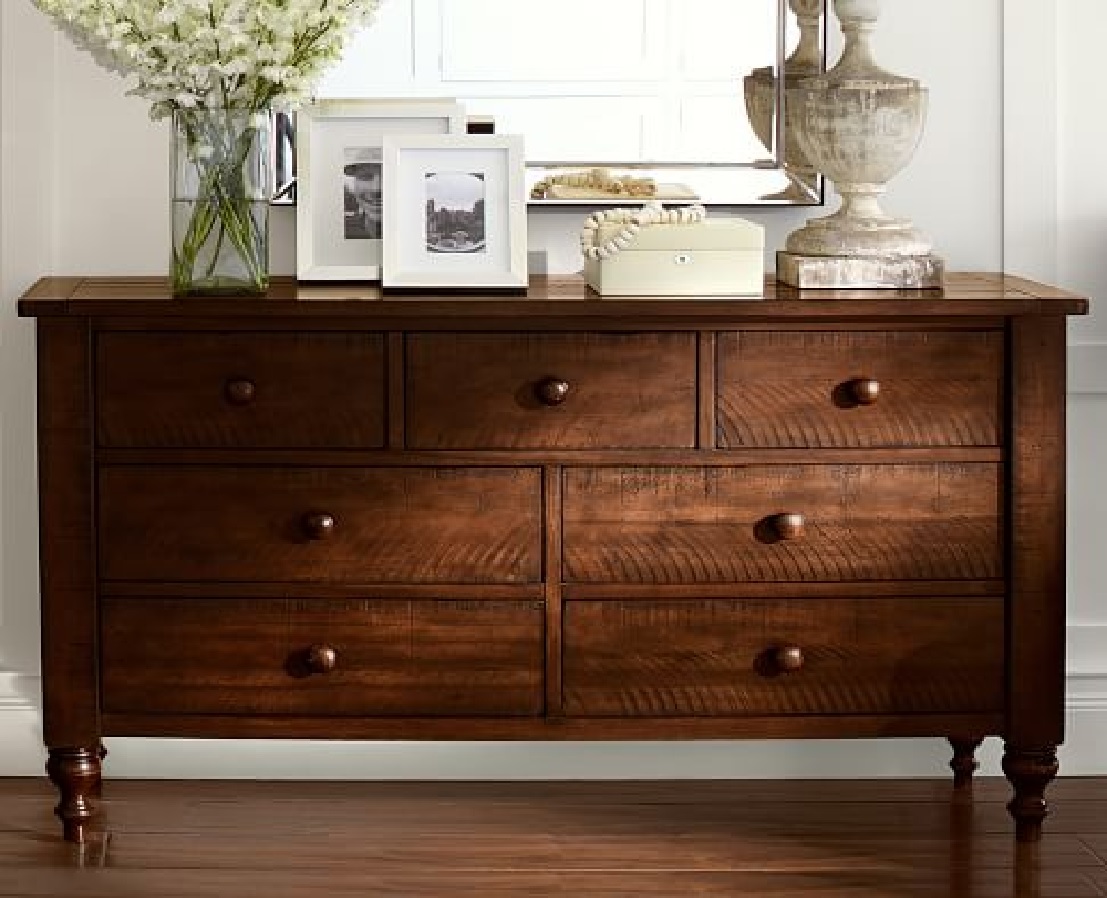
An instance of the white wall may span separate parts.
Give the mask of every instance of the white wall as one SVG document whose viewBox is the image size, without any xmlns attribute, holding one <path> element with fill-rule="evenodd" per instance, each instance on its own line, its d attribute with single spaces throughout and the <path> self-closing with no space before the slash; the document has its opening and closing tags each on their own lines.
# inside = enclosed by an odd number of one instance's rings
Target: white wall
<svg viewBox="0 0 1107 898">
<path fill-rule="evenodd" d="M 1107 143 L 1107 116 L 1103 115 L 1101 90 L 1096 87 L 1103 36 L 1107 27 L 1107 6 L 1097 0 L 1065 0 L 1059 4 L 1056 55 L 1063 64 L 1057 67 L 1058 134 L 1057 220 L 1058 273 L 1072 288 L 1100 296 L 1107 294 L 1107 267 L 1103 264 L 1107 238 L 1107 185 L 1101 175 Z M 1073 321 L 1071 335 L 1079 342 L 1107 345 L 1107 309 L 1094 307 L 1090 317 Z"/>
<path fill-rule="evenodd" d="M 52 154 L 55 119 L 52 103 L 54 76 L 52 31 L 22 3 L 0 3 L 0 208 L 0 486 L 0 772 L 38 772 L 41 734 L 37 710 L 38 630 L 37 593 L 37 501 L 35 483 L 35 413 L 33 324 L 17 318 L 14 300 L 25 286 L 53 267 L 53 204 Z"/>
<path fill-rule="evenodd" d="M 1107 270 L 1101 262 L 1107 243 L 1107 183 L 1097 176 L 1107 125 L 1096 110 L 1101 101 L 1095 82 L 1096 36 L 1107 30 L 1107 7 L 1096 0 L 1065 0 L 1047 4 L 1027 0 L 1009 1 L 1006 50 L 1005 259 L 1006 269 L 1055 282 L 1091 297 L 1091 315 L 1070 320 L 1069 433 L 1069 540 L 1070 704 L 1103 717 L 1107 702 L 1107 554 L 1103 553 L 1102 522 L 1107 511 L 1107 492 L 1102 473 L 1100 444 L 1107 434 L 1107 315 L 1100 304 L 1107 291 Z"/>
<path fill-rule="evenodd" d="M 31 329 L 14 318 L 14 298 L 38 274 L 162 274 L 166 271 L 169 233 L 168 133 L 148 120 L 143 102 L 123 96 L 122 84 L 50 32 L 26 0 L 2 0 L 0 14 L 3 39 L 3 224 L 0 413 L 3 417 L 0 613 L 0 773 L 38 773 L 40 762 L 33 688 L 3 680 L 3 670 L 32 674 L 37 670 L 35 523 L 30 399 L 34 390 Z M 1094 293 L 1107 286 L 1085 222 L 1107 209 L 1107 182 L 1100 188 L 1092 156 L 1103 143 L 1088 139 L 1101 125 L 1077 115 L 1082 90 L 1095 103 L 1092 36 L 1107 19 L 1094 0 L 973 0 L 933 0 L 925 5 L 890 2 L 877 38 L 878 56 L 889 68 L 921 77 L 932 89 L 928 131 L 912 167 L 892 184 L 887 209 L 911 216 L 930 233 L 954 270 L 998 270 L 1007 264 Z M 112 739 L 111 775 L 470 777 L 943 775 L 947 749 L 936 740 L 870 743 L 531 745 L 405 745 L 205 744 Z M 1107 626 L 1102 549 L 1092 536 L 1107 510 L 1107 496 L 1096 475 L 1097 438 L 1107 433 L 1106 397 L 1082 394 L 1072 398 L 1072 570 L 1073 642 L 1069 742 L 1063 759 L 1068 772 L 1107 772 L 1104 759 L 1096 756 L 1094 735 L 1107 733 L 1107 651 L 1096 624 Z M 575 235 L 580 213 L 543 210 L 530 216 L 532 250 L 545 250 L 552 273 L 579 269 Z M 292 214 L 282 209 L 275 215 L 272 268 L 277 274 L 294 271 Z M 770 251 L 806 216 L 797 210 L 771 209 L 744 213 L 766 225 Z M 1098 349 L 1083 349 L 1074 381 L 1106 394 L 1105 378 L 1095 376 Z M 1041 53 L 1035 43 L 1048 25 L 1064 40 L 1089 44 L 1086 52 Z M 1107 342 L 1107 321 L 1100 318 L 1073 326 L 1074 340 Z M 997 745 L 986 748 L 988 770 L 996 772 Z M 1062 115 L 1054 116 L 1052 99 L 1061 90 Z M 1023 96 L 1033 101 L 1032 112 L 1018 113 Z M 1008 41 L 1006 86 L 1002 40 Z"/>
<path fill-rule="evenodd" d="M 1107 122 L 1099 111 L 1103 101 L 1096 83 L 1097 59 L 1103 48 L 1097 38 L 1107 32 L 1107 6 L 1097 0 L 1058 0 L 1055 49 L 1057 137 L 1056 218 L 1057 280 L 1092 297 L 1092 315 L 1070 323 L 1071 363 L 1070 367 L 1069 566 L 1071 641 L 1069 656 L 1072 675 L 1070 705 L 1094 709 L 1086 713 L 1107 721 L 1107 578 L 1102 522 L 1107 519 L 1107 481 L 1104 477 L 1102 444 L 1107 437 L 1107 311 L 1101 302 L 1107 295 L 1107 267 L 1103 263 L 1107 242 L 1107 182 L 1099 175 L 1107 133 Z M 1038 105 L 1028 115 L 1049 119 L 1049 108 Z M 1105 726 L 1100 744 L 1107 740 Z"/>
</svg>

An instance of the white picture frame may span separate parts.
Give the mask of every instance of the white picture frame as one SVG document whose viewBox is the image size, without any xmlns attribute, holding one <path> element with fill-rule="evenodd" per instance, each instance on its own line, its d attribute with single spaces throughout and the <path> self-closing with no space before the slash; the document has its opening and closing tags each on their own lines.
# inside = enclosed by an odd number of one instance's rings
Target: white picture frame
<svg viewBox="0 0 1107 898">
<path fill-rule="evenodd" d="M 381 193 L 383 186 L 383 142 L 387 134 L 464 135 L 466 124 L 464 106 L 453 99 L 407 99 L 321 100 L 307 105 L 297 113 L 297 278 L 301 281 L 380 281 L 383 255 Z M 355 166 L 368 173 L 362 179 L 347 173 Z"/>
<path fill-rule="evenodd" d="M 384 288 L 437 289 L 484 289 L 522 291 L 528 286 L 527 221 L 524 143 L 520 135 L 389 135 L 384 138 L 384 237 L 383 283 Z"/>
</svg>

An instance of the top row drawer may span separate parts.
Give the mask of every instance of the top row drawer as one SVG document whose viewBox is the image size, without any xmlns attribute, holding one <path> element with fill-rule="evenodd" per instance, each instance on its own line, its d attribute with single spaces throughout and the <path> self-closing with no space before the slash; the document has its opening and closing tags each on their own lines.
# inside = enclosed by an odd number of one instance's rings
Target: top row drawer
<svg viewBox="0 0 1107 898">
<path fill-rule="evenodd" d="M 698 346 L 695 333 L 637 334 L 416 334 L 407 336 L 405 367 L 405 447 L 422 450 L 692 448 L 697 445 Z M 108 333 L 98 344 L 98 439 L 102 446 L 155 447 L 374 449 L 385 446 L 387 399 L 384 336 L 370 333 Z M 974 446 L 998 445 L 1002 381 L 1002 336 L 997 332 L 748 332 L 718 335 L 716 437 L 719 448 Z"/>
<path fill-rule="evenodd" d="M 383 335 L 360 333 L 250 333 L 212 334 L 198 333 L 110 333 L 100 336 L 97 355 L 98 435 L 100 445 L 127 447 L 302 448 L 379 448 L 384 445 L 385 399 L 385 356 Z"/>
<path fill-rule="evenodd" d="M 801 332 L 752 331 L 720 333 L 718 343 L 717 444 L 720 448 L 793 448 L 973 446 L 996 446 L 1000 437 L 1003 365 L 1003 335 L 997 331 L 959 332 L 891 331 Z"/>
</svg>

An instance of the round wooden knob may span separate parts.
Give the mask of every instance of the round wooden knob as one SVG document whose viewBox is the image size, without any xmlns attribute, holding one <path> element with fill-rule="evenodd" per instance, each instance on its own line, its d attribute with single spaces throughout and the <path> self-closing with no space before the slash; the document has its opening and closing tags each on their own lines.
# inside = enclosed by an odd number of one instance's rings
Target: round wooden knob
<svg viewBox="0 0 1107 898">
<path fill-rule="evenodd" d="M 801 647 L 789 645 L 776 648 L 772 652 L 772 660 L 775 667 L 782 672 L 793 672 L 803 668 L 805 661 L 804 653 Z"/>
<path fill-rule="evenodd" d="M 322 540 L 332 535 L 336 527 L 336 520 L 332 515 L 325 513 L 312 513 L 304 516 L 302 522 L 304 531 L 311 540 Z"/>
<path fill-rule="evenodd" d="M 333 647 L 323 644 L 314 644 L 307 650 L 306 659 L 307 667 L 312 673 L 323 674 L 335 670 L 337 663 L 337 652 Z"/>
<path fill-rule="evenodd" d="M 881 388 L 880 382 L 872 378 L 857 378 L 847 384 L 848 396 L 858 405 L 867 406 L 875 404 L 879 399 Z"/>
<path fill-rule="evenodd" d="M 781 540 L 794 540 L 803 538 L 806 524 L 805 515 L 798 513 L 783 513 L 771 517 L 771 525 L 777 537 Z"/>
<path fill-rule="evenodd" d="M 225 395 L 228 401 L 235 405 L 247 405 L 254 401 L 257 391 L 256 384 L 252 381 L 248 379 L 234 379 L 227 382 L 225 389 Z"/>
<path fill-rule="evenodd" d="M 558 406 L 565 402 L 569 395 L 571 388 L 569 381 L 555 377 L 547 377 L 538 382 L 536 386 L 536 394 L 540 402 L 548 406 Z"/>
</svg>

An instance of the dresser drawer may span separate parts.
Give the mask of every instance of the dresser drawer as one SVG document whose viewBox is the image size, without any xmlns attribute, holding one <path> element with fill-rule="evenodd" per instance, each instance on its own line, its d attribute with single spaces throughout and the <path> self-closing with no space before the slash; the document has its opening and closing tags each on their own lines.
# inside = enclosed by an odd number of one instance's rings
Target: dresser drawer
<svg viewBox="0 0 1107 898">
<path fill-rule="evenodd" d="M 544 698 L 543 606 L 540 602 L 401 600 L 216 600 L 148 598 L 107 598 L 103 603 L 101 640 L 103 707 L 108 713 L 355 716 L 384 715 L 508 716 L 542 714 Z"/>
<path fill-rule="evenodd" d="M 864 715 L 981 713 L 1002 711 L 1004 690 L 1004 636 L 1003 599 L 997 598 L 863 599 L 801 600 L 572 601 L 565 604 L 564 677 L 566 714 L 603 717 L 819 714 Z"/>
<path fill-rule="evenodd" d="M 145 467 L 104 467 L 100 474 L 99 576 L 110 581 L 235 581 L 369 583 L 521 583 L 541 580 L 541 478 L 538 469 L 321 468 Z"/>
<path fill-rule="evenodd" d="M 908 465 L 790 465 L 713 468 L 673 467 L 572 468 L 564 472 L 564 579 L 576 583 L 675 584 L 754 581 L 983 580 L 1002 577 L 1000 509 L 1001 468 L 991 464 L 912 464 Z"/>
<path fill-rule="evenodd" d="M 720 448 L 995 446 L 1000 442 L 1002 402 L 1003 336 L 998 332 L 762 332 L 722 333 L 718 338 L 717 440 Z"/>
<path fill-rule="evenodd" d="M 385 372 L 383 338 L 378 334 L 188 333 L 108 333 L 100 336 L 97 350 L 98 436 L 101 446 L 123 447 L 371 448 L 384 446 Z"/>
<path fill-rule="evenodd" d="M 696 443 L 696 336 L 688 333 L 648 334 L 546 334 L 514 335 L 416 334 L 407 341 L 407 446 L 418 449 L 599 448 L 693 447 Z"/>
</svg>

